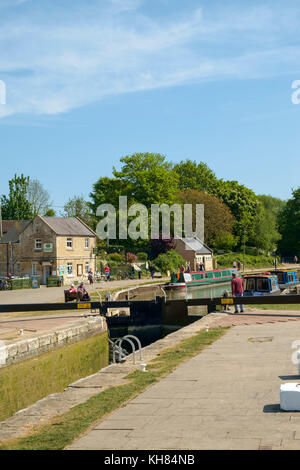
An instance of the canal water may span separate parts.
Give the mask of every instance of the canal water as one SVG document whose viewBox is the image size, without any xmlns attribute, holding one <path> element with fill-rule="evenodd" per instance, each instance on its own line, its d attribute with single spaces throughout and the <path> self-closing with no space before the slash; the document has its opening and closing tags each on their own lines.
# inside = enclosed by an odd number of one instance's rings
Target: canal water
<svg viewBox="0 0 300 470">
<path fill-rule="evenodd" d="M 158 296 L 162 297 L 166 292 L 167 300 L 207 298 L 222 297 L 225 291 L 228 291 L 228 294 L 231 295 L 231 283 L 226 283 L 218 284 L 214 284 L 204 287 L 194 287 L 183 289 L 163 291 L 159 286 L 152 286 L 154 288 L 143 292 L 143 289 L 137 290 L 134 294 L 130 295 L 130 300 L 134 301 L 139 300 L 152 300 Z M 110 329 L 110 334 L 111 338 L 120 337 L 130 334 L 138 337 L 142 344 L 142 347 L 146 346 L 159 339 L 182 327 L 173 325 L 142 325 L 136 324 L 134 325 L 128 325 L 124 326 L 124 331 L 119 327 Z M 207 314 L 207 306 L 190 306 L 188 309 L 188 313 L 189 321 L 192 322 L 201 318 Z M 131 351 L 131 346 L 126 343 L 121 346 L 128 350 L 129 354 Z"/>
<path fill-rule="evenodd" d="M 191 287 L 183 289 L 173 290 L 166 291 L 167 299 L 173 300 L 174 299 L 184 299 L 182 298 L 190 299 L 222 297 L 225 291 L 227 291 L 229 296 L 231 295 L 231 282 L 219 284 L 213 284 L 209 286 L 201 287 Z"/>
</svg>

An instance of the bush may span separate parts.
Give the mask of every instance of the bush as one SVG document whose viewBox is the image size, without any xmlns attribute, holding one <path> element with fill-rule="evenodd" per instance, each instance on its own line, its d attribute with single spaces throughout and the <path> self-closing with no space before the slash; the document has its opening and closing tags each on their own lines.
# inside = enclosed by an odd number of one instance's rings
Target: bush
<svg viewBox="0 0 300 470">
<path fill-rule="evenodd" d="M 243 264 L 243 258 L 244 256 L 245 267 L 252 268 L 263 268 L 274 267 L 274 260 L 275 258 L 271 256 L 267 256 L 263 255 L 257 256 L 245 254 L 245 258 L 243 253 L 232 253 L 225 255 L 217 256 L 216 259 L 219 267 L 232 267 L 234 261 L 239 261 Z M 277 264 L 279 264 L 279 260 L 277 257 Z"/>
<path fill-rule="evenodd" d="M 139 252 L 138 254 L 137 252 L 137 259 L 142 261 L 146 261 L 148 258 L 148 257 L 147 253 L 143 252 Z"/>
<path fill-rule="evenodd" d="M 120 263 L 123 261 L 123 256 L 121 254 L 117 253 L 113 253 L 108 256 L 108 258 L 109 260 L 114 261 Z"/>
<path fill-rule="evenodd" d="M 177 252 L 173 250 L 169 250 L 167 253 L 161 254 L 154 260 L 154 264 L 157 270 L 161 272 L 162 273 L 167 273 L 167 271 L 178 271 L 181 265 L 185 263 L 184 259 Z"/>
<path fill-rule="evenodd" d="M 126 261 L 129 263 L 134 263 L 136 261 L 137 257 L 135 254 L 128 252 L 126 255 Z"/>
</svg>

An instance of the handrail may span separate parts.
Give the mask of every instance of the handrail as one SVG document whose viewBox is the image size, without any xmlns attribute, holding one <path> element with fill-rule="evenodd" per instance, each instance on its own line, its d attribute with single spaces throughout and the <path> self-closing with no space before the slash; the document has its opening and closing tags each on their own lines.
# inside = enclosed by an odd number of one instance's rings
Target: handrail
<svg viewBox="0 0 300 470">
<path fill-rule="evenodd" d="M 121 352 L 121 345 L 123 341 L 123 340 L 127 341 L 131 344 L 132 348 L 133 359 L 133 363 L 136 364 L 135 355 L 135 347 L 133 342 L 129 339 L 125 337 L 123 338 L 122 338 L 115 343 L 119 343 L 118 345 L 120 349 Z"/>
<path fill-rule="evenodd" d="M 139 350 L 140 360 L 142 360 L 142 354 L 141 349 L 142 349 L 140 340 L 135 336 L 133 335 L 127 335 L 123 337 L 123 339 L 132 338 L 136 340 L 138 344 Z"/>
</svg>

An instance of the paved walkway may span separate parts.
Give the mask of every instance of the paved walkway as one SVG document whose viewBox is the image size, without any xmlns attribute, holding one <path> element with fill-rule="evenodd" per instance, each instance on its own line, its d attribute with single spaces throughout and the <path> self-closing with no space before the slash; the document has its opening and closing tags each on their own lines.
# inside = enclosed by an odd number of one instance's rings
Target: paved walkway
<svg viewBox="0 0 300 470">
<path fill-rule="evenodd" d="M 215 342 L 194 358 L 182 364 L 172 373 L 161 380 L 139 396 L 97 423 L 92 429 L 67 448 L 74 450 L 93 450 L 108 449 L 112 450 L 159 449 L 191 450 L 208 449 L 300 449 L 300 413 L 280 411 L 279 384 L 299 381 L 297 365 L 292 363 L 292 342 L 300 338 L 300 330 L 294 321 L 272 323 L 239 325 L 228 331 L 225 336 Z M 213 325 L 220 324 L 221 314 L 200 321 Z M 223 322 L 234 315 L 224 314 Z"/>
<path fill-rule="evenodd" d="M 58 287 L 53 287 L 47 288 L 46 286 L 42 286 L 37 289 L 27 289 L 8 291 L 0 291 L 0 304 L 6 305 L 9 304 L 32 303 L 63 302 L 64 302 L 64 290 L 68 286 Z M 114 289 L 126 287 L 132 287 L 149 282 L 151 282 L 151 279 L 147 279 L 126 280 L 119 280 L 106 282 L 106 281 L 95 283 L 90 287 L 86 282 L 87 290 L 90 292 L 100 289 Z M 166 277 L 154 279 L 155 283 L 165 282 L 170 279 Z"/>
</svg>

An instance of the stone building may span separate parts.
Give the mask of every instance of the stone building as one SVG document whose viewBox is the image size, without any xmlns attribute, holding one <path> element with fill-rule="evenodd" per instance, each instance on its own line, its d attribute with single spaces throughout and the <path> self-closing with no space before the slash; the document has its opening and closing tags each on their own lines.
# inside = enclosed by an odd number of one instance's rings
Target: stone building
<svg viewBox="0 0 300 470">
<path fill-rule="evenodd" d="M 46 284 L 49 275 L 62 275 L 66 284 L 85 277 L 90 268 L 94 273 L 96 269 L 96 257 L 94 248 L 96 248 L 96 233 L 78 218 L 67 218 L 45 217 L 37 215 L 34 219 L 26 221 L 19 221 L 0 239 L 0 276 L 5 276 L 9 273 L 21 277 L 31 275 L 40 277 L 41 284 Z"/>
<path fill-rule="evenodd" d="M 180 238 L 174 239 L 175 243 L 175 248 L 176 252 L 182 256 L 190 265 L 192 270 L 195 271 L 199 270 L 199 264 L 203 262 L 204 269 L 209 271 L 214 269 L 213 252 L 209 247 L 200 241 L 196 236 L 192 238 Z"/>
</svg>

